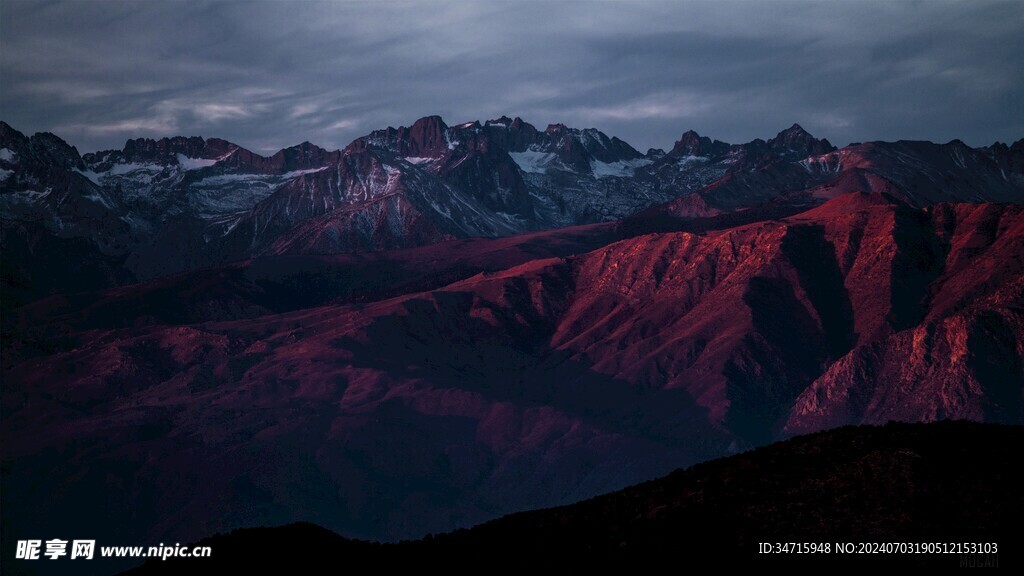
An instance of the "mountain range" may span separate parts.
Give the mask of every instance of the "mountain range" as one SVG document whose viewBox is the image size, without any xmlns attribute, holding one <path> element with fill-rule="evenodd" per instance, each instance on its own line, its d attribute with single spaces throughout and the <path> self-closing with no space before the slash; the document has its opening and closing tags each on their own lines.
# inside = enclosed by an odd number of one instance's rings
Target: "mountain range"
<svg viewBox="0 0 1024 576">
<path fill-rule="evenodd" d="M 19 304 L 44 294 L 110 287 L 261 256 L 337 254 L 417 247 L 458 238 L 495 237 L 582 224 L 616 221 L 629 216 L 649 219 L 641 231 L 650 230 L 653 222 L 736 213 L 755 207 L 772 207 L 777 214 L 798 212 L 847 190 L 887 192 L 917 208 L 938 202 L 1007 202 L 1019 197 L 1024 170 L 1024 142 L 973 149 L 957 141 L 942 145 L 919 142 L 871 143 L 837 150 L 826 140 L 815 139 L 796 124 L 772 138 L 734 146 L 686 131 L 669 152 L 650 150 L 645 154 L 594 129 L 572 129 L 557 123 L 542 131 L 516 117 L 448 126 L 437 116 L 420 119 L 411 126 L 378 130 L 353 142 L 343 150 L 328 151 L 306 142 L 264 157 L 224 140 L 193 137 L 128 140 L 123 149 L 84 154 L 48 132 L 27 137 L 0 121 L 0 203 L 8 298 Z M 75 255 L 57 262 L 23 256 L 39 250 Z"/>
<path fill-rule="evenodd" d="M 0 122 L 3 368 L 1 412 L 5 531 L 86 530 L 111 540 L 188 541 L 229 529 L 310 521 L 350 537 L 393 541 L 466 527 L 513 512 L 576 502 L 710 459 L 837 426 L 959 419 L 1024 424 L 1024 140 L 974 149 L 960 142 L 868 142 L 838 149 L 795 125 L 770 139 L 732 145 L 686 131 L 670 150 L 641 153 L 620 139 L 556 124 L 542 131 L 516 117 L 450 126 L 430 116 L 407 127 L 378 130 L 335 152 L 306 143 L 263 157 L 224 140 L 196 138 L 130 139 L 122 150 L 82 154 L 52 134 L 25 136 Z"/>
</svg>

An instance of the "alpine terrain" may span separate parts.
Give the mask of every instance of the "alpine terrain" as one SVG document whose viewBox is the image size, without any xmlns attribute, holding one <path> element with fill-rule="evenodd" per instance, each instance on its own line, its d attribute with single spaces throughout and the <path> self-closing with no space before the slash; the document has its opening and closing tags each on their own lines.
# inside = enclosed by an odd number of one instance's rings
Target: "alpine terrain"
<svg viewBox="0 0 1024 576">
<path fill-rule="evenodd" d="M 83 154 L 53 134 L 25 135 L 0 122 L 0 237 L 2 281 L 2 438 L 4 551 L 15 534 L 86 535 L 112 543 L 191 542 L 229 529 L 311 522 L 348 538 L 393 541 L 466 528 L 515 512 L 568 504 L 799 435 L 845 426 L 961 420 L 1024 425 L 1024 140 L 975 148 L 960 142 L 865 142 L 838 148 L 794 125 L 767 139 L 733 145 L 685 131 L 671 149 L 640 152 L 616 137 L 557 124 L 540 129 L 517 117 L 450 125 L 433 115 L 405 127 L 377 130 L 334 152 L 306 142 L 264 157 L 223 139 L 192 137 L 129 140 L 122 149 Z M 774 453 L 757 451 L 563 511 L 513 518 L 429 545 L 458 550 L 461 542 L 495 544 L 502 533 L 561 534 L 563 525 L 594 531 L 585 540 L 657 547 L 657 517 L 698 532 L 675 512 L 689 505 L 680 493 L 731 478 L 748 485 Z M 897 427 L 863 434 L 880 449 L 836 463 L 868 462 L 909 490 L 930 490 L 916 462 L 943 473 L 921 502 L 964 479 L 934 461 L 960 428 L 905 428 L 916 440 L 904 447 Z M 858 444 L 853 431 L 782 445 L 778 458 L 792 458 L 834 445 Z M 961 425 L 972 438 L 1019 436 L 1019 427 Z M 739 498 L 729 514 L 747 515 L 753 500 L 708 489 L 722 499 Z M 860 493 L 818 469 L 811 477 Z M 828 515 L 784 508 L 801 522 Z M 910 534 L 894 515 L 887 535 Z M 786 490 L 798 481 L 761 475 Z"/>
</svg>

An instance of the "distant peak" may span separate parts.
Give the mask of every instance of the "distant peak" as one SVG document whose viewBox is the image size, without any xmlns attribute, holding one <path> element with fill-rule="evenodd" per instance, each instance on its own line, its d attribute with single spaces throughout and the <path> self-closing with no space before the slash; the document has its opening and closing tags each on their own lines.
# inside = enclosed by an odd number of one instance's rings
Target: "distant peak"
<svg viewBox="0 0 1024 576">
<path fill-rule="evenodd" d="M 446 135 L 449 129 L 440 116 L 434 115 L 421 118 L 415 122 L 408 128 L 401 128 L 391 134 L 395 140 L 390 144 L 396 152 L 402 155 L 409 156 L 437 157 L 447 149 L 447 142 Z"/>
<path fill-rule="evenodd" d="M 4 121 L 0 121 L 0 134 L 6 134 L 8 133 L 21 135 L 23 137 L 25 136 L 20 132 L 12 127 Z"/>
<path fill-rule="evenodd" d="M 775 137 L 766 143 L 774 149 L 796 152 L 802 155 L 815 155 L 834 151 L 835 147 L 826 139 L 817 139 L 796 122 L 791 127 L 778 133 Z"/>
<path fill-rule="evenodd" d="M 411 128 L 435 128 L 446 129 L 447 126 L 440 115 L 432 115 L 430 116 L 426 116 L 419 119 L 413 124 Z"/>
<path fill-rule="evenodd" d="M 670 152 L 671 156 L 704 156 L 718 152 L 721 152 L 722 143 L 714 142 L 709 138 L 700 136 L 695 130 L 686 130 L 675 144 Z"/>
<path fill-rule="evenodd" d="M 278 151 L 276 154 L 279 154 L 293 152 L 305 152 L 319 150 L 320 148 L 313 144 L 308 141 L 304 141 L 300 143 L 295 145 L 289 146 Z"/>
<path fill-rule="evenodd" d="M 782 142 L 807 141 L 814 140 L 814 137 L 798 124 L 794 123 L 792 126 L 778 133 L 774 138 L 769 141 Z"/>
<path fill-rule="evenodd" d="M 289 147 L 278 152 L 279 154 L 283 152 L 292 152 L 315 153 L 327 152 L 325 149 L 308 141 L 301 142 L 302 143 Z"/>
<path fill-rule="evenodd" d="M 6 123 L 7 122 L 0 121 L 0 144 L 4 147 L 16 147 L 26 145 L 28 141 L 28 137 L 23 134 Z"/>
<path fill-rule="evenodd" d="M 786 133 L 797 133 L 808 134 L 806 130 L 804 130 L 802 126 L 798 123 L 794 123 L 791 127 L 784 131 Z"/>
<path fill-rule="evenodd" d="M 229 141 L 219 138 L 209 138 L 204 141 L 207 146 L 214 146 L 226 148 L 231 147 L 237 148 L 239 146 Z"/>
</svg>

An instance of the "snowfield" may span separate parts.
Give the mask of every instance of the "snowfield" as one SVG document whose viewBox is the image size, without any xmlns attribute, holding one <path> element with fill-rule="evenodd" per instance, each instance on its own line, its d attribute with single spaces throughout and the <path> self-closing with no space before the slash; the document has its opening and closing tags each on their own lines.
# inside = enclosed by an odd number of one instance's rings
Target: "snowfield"
<svg viewBox="0 0 1024 576">
<path fill-rule="evenodd" d="M 537 151 L 529 150 L 522 152 L 511 152 L 509 154 L 522 171 L 529 173 L 542 173 L 546 172 L 548 166 L 558 157 L 552 153 L 548 153 Z"/>
</svg>

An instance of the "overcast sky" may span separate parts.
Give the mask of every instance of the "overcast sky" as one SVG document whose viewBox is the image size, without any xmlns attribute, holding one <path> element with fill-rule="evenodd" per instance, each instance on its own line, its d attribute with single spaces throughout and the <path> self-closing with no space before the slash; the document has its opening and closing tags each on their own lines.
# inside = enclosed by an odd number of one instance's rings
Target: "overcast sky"
<svg viewBox="0 0 1024 576">
<path fill-rule="evenodd" d="M 621 1 L 415 2 L 117 2 L 0 0 L 0 117 L 23 132 L 52 131 L 84 151 L 121 147 L 129 136 L 216 135 L 263 153 L 308 140 L 333 150 L 374 129 L 408 124 L 425 115 L 440 114 L 449 123 L 517 115 L 541 128 L 553 122 L 600 129 L 640 148 L 669 147 L 687 128 L 731 143 L 769 137 L 795 122 L 838 145 L 865 140 L 926 139 L 945 142 L 957 137 L 974 146 L 1024 138 L 1024 3 L 1018 0 L 793 2 L 764 0 L 680 2 Z"/>
</svg>

